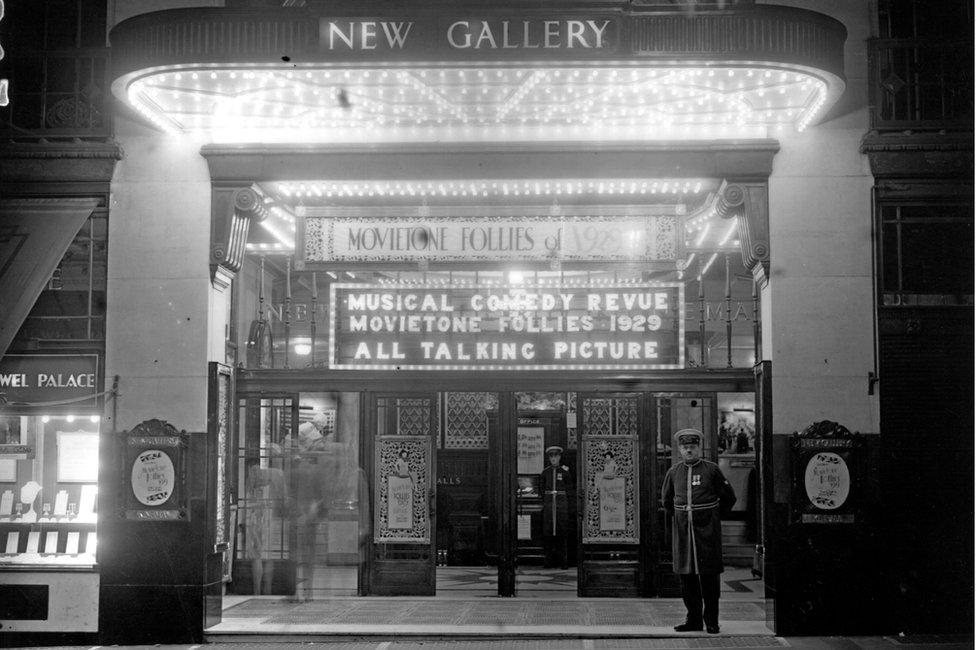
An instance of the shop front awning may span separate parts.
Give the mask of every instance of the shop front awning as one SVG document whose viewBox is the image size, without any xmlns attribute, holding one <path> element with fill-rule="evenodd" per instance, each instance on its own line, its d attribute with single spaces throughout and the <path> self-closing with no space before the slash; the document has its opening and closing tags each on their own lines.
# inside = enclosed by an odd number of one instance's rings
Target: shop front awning
<svg viewBox="0 0 976 650">
<path fill-rule="evenodd" d="M 0 199 L 0 306 L 0 354 L 5 353 L 72 241 L 97 205 L 97 200 L 80 198 L 48 199 Z"/>
<path fill-rule="evenodd" d="M 468 3 L 444 8 L 408 4 L 382 12 L 371 5 L 334 3 L 268 10 L 196 8 L 147 13 L 121 23 L 111 33 L 117 97 L 157 127 L 167 132 L 199 134 L 216 142 L 378 143 L 399 142 L 645 142 L 771 138 L 802 130 L 822 117 L 844 90 L 843 51 L 846 29 L 836 20 L 807 10 L 769 5 L 736 5 L 724 10 L 687 11 L 608 4 L 597 7 L 563 3 L 544 10 Z"/>
</svg>

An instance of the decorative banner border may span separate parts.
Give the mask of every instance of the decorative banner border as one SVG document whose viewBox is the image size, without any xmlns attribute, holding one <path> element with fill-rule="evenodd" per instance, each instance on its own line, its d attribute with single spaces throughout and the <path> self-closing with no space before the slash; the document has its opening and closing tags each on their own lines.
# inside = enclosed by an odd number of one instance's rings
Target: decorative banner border
<svg viewBox="0 0 976 650">
<path fill-rule="evenodd" d="M 465 262 L 559 261 L 564 262 L 607 261 L 671 261 L 677 259 L 680 233 L 678 216 L 635 216 L 611 215 L 607 216 L 430 217 L 339 217 L 307 216 L 300 231 L 298 246 L 305 263 L 422 262 L 426 263 Z"/>
<path fill-rule="evenodd" d="M 548 285 L 544 286 L 494 285 L 445 286 L 440 284 L 378 285 L 359 283 L 338 283 L 330 285 L 329 367 L 333 369 L 372 370 L 612 370 L 684 369 L 685 365 L 685 316 L 683 283 L 613 283 L 597 286 Z"/>
</svg>

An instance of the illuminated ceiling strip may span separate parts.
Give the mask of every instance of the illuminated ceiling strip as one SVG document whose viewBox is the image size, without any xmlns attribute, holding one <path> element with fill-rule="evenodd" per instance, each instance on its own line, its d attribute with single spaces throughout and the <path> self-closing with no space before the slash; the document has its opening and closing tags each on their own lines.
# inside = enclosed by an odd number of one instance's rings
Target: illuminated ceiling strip
<svg viewBox="0 0 976 650">
<path fill-rule="evenodd" d="M 420 181 L 368 181 L 364 182 L 308 181 L 287 181 L 275 183 L 273 187 L 285 197 L 298 199 L 305 197 L 351 197 L 418 196 L 422 197 L 449 196 L 475 197 L 520 195 L 531 196 L 602 194 L 638 195 L 657 194 L 699 194 L 710 185 L 702 179 L 679 179 L 657 180 L 638 179 L 592 180 L 567 179 L 563 180 L 534 180 L 460 181 L 442 180 Z"/>
<path fill-rule="evenodd" d="M 509 68 L 484 69 L 407 67 L 394 70 L 361 68 L 333 69 L 319 67 L 293 70 L 222 67 L 172 68 L 133 74 L 120 80 L 130 104 L 158 126 L 168 131 L 209 132 L 218 140 L 375 141 L 468 140 L 497 137 L 546 140 L 558 138 L 654 140 L 682 138 L 763 137 L 769 129 L 795 128 L 802 131 L 818 116 L 828 97 L 827 82 L 804 70 L 767 69 L 756 63 L 751 67 L 650 68 L 646 67 Z"/>
</svg>

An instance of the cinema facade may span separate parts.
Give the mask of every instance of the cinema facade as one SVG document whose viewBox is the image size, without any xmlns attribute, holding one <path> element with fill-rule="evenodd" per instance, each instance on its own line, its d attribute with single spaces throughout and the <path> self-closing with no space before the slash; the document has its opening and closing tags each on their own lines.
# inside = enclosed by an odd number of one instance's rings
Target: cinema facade
<svg viewBox="0 0 976 650">
<path fill-rule="evenodd" d="M 768 624 L 778 635 L 889 632 L 892 614 L 876 549 L 882 538 L 877 308 L 872 199 L 875 182 L 861 143 L 869 126 L 863 43 L 872 34 L 866 6 L 833 17 L 808 9 L 747 2 L 689 10 L 627 3 L 388 5 L 307 2 L 302 7 L 182 8 L 115 18 L 110 35 L 116 150 L 89 155 L 111 164 L 102 400 L 98 481 L 98 558 L 79 568 L 98 604 L 76 631 L 96 631 L 101 642 L 200 640 L 221 618 L 221 603 L 232 594 L 393 596 L 436 596 L 439 573 L 453 566 L 491 566 L 499 597 L 519 597 L 521 567 L 543 564 L 545 540 L 541 529 L 543 449 L 558 444 L 577 479 L 567 556 L 581 597 L 675 597 L 668 528 L 656 498 L 676 430 L 691 426 L 706 433 L 705 455 L 721 463 L 740 497 L 727 522 L 726 564 L 752 567 L 764 579 Z M 315 578 L 315 565 L 344 569 L 341 585 Z M 54 589 L 56 568 L 37 566 L 30 580 Z M 309 534 L 302 499 L 319 503 L 318 522 Z M 54 632 L 40 624 L 6 630 Z M 817 465 L 822 453 L 844 470 Z"/>
</svg>

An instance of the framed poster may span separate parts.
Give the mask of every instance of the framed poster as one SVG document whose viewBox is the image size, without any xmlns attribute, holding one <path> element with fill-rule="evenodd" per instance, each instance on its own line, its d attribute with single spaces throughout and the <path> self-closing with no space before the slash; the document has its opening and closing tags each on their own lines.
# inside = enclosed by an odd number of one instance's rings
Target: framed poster
<svg viewBox="0 0 976 650">
<path fill-rule="evenodd" d="M 23 425 L 21 416 L 0 416 L 0 482 L 17 482 L 17 460 L 33 456 L 33 449 L 26 446 L 22 437 Z"/>
<path fill-rule="evenodd" d="M 92 483 L 97 483 L 98 477 L 98 432 L 75 431 L 69 432 L 58 431 L 56 435 L 57 445 L 57 482 Z"/>
<path fill-rule="evenodd" d="M 0 416 L 0 445 L 19 445 L 24 444 L 22 437 L 22 421 L 21 416 L 13 415 Z"/>
<path fill-rule="evenodd" d="M 188 434 L 160 420 L 147 420 L 134 428 L 122 437 L 123 450 L 121 454 L 120 485 L 121 504 L 120 517 L 131 520 L 150 521 L 187 521 L 189 516 L 186 489 L 186 452 L 188 445 Z"/>
<path fill-rule="evenodd" d="M 545 428 L 541 426 L 518 426 L 517 431 L 517 473 L 521 475 L 528 474 L 540 474 L 544 468 L 544 440 Z"/>
<path fill-rule="evenodd" d="M 640 540 L 639 517 L 640 510 L 637 474 L 639 465 L 637 436 L 585 436 L 582 449 L 583 493 L 583 544 L 610 543 L 638 544 Z"/>
<path fill-rule="evenodd" d="M 17 482 L 17 461 L 14 459 L 8 459 L 0 458 L 0 483 L 5 482 Z"/>
<path fill-rule="evenodd" d="M 854 524 L 860 519 L 858 485 L 861 438 L 836 423 L 824 421 L 816 423 L 799 434 L 794 434 L 791 443 L 791 522 L 805 524 Z"/>
</svg>

